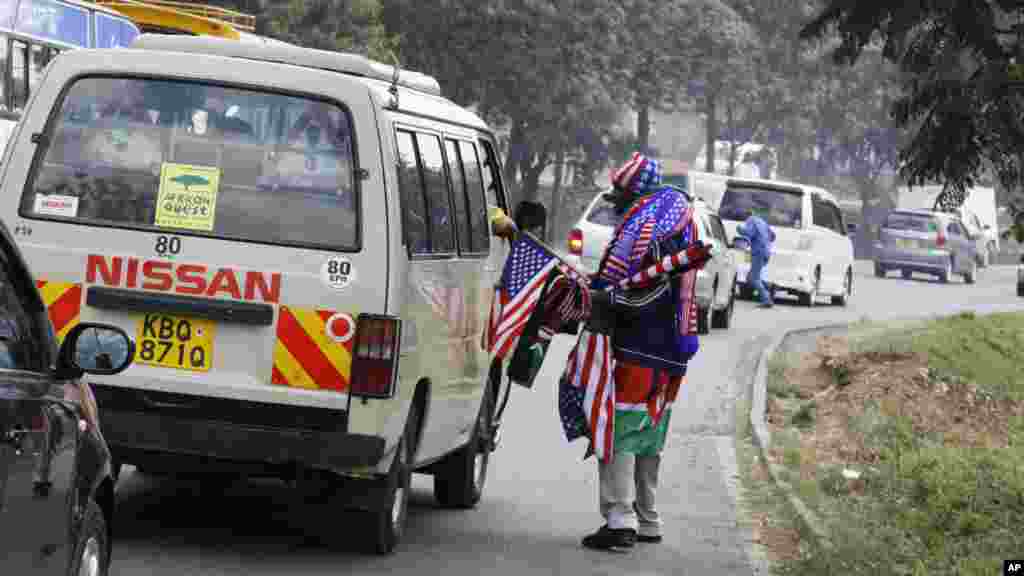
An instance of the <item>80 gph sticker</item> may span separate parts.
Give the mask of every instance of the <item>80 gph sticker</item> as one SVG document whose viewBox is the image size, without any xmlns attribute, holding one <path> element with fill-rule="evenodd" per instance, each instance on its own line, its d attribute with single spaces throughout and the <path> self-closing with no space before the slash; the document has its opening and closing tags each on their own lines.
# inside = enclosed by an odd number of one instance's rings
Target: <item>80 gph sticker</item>
<svg viewBox="0 0 1024 576">
<path fill-rule="evenodd" d="M 321 272 L 322 281 L 326 285 L 335 290 L 343 290 L 356 280 L 356 271 L 354 266 L 348 258 L 343 256 L 336 256 L 329 259 L 322 265 Z"/>
</svg>

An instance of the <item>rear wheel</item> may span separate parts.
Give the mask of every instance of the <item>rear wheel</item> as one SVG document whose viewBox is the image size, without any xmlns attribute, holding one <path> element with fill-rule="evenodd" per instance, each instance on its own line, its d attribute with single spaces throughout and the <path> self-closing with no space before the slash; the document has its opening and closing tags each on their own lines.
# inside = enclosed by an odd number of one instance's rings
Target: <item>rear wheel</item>
<svg viewBox="0 0 1024 576">
<path fill-rule="evenodd" d="M 1020 282 L 1017 285 L 1017 296 L 1020 297 L 1024 297 L 1024 283 Z"/>
<path fill-rule="evenodd" d="M 977 276 L 978 266 L 977 262 L 971 259 L 970 265 L 967 271 L 963 274 L 964 282 L 967 284 L 974 284 Z"/>
<path fill-rule="evenodd" d="M 912 271 L 908 270 L 901 270 L 901 275 L 903 279 L 910 279 L 912 276 Z"/>
<path fill-rule="evenodd" d="M 953 267 L 952 256 L 946 260 L 945 267 L 939 274 L 938 276 L 940 283 L 947 283 L 951 280 Z"/>
<path fill-rule="evenodd" d="M 441 506 L 452 508 L 473 508 L 481 499 L 487 475 L 490 453 L 487 435 L 491 427 L 496 395 L 489 389 L 485 392 L 474 431 L 468 444 L 450 456 L 440 464 L 434 475 L 434 492 L 435 498 Z"/>
<path fill-rule="evenodd" d="M 739 295 L 740 299 L 745 300 L 754 300 L 754 291 L 752 287 L 748 284 L 742 284 L 739 290 Z"/>
<path fill-rule="evenodd" d="M 713 302 L 713 298 L 712 301 L 707 307 L 702 307 L 698 308 L 697 329 L 697 334 L 706 334 L 710 333 L 711 319 Z"/>
<path fill-rule="evenodd" d="M 874 275 L 879 278 L 885 277 L 887 271 L 882 264 L 875 260 L 874 267 Z"/>
<path fill-rule="evenodd" d="M 831 300 L 834 305 L 842 306 L 846 306 L 852 293 L 852 268 L 848 268 L 844 280 L 843 293 L 836 296 L 832 296 Z"/>
<path fill-rule="evenodd" d="M 396 454 L 388 474 L 385 480 L 387 497 L 383 506 L 372 512 L 372 542 L 375 553 L 383 555 L 392 553 L 403 536 L 407 517 L 408 499 L 411 482 L 412 463 L 415 453 L 417 432 L 419 428 L 420 406 L 414 402 L 402 437 L 396 450 Z"/>
<path fill-rule="evenodd" d="M 719 329 L 728 329 L 730 326 L 735 307 L 735 281 L 729 294 L 730 294 L 729 300 L 727 305 L 725 308 L 713 312 L 712 321 L 712 327 Z"/>
</svg>

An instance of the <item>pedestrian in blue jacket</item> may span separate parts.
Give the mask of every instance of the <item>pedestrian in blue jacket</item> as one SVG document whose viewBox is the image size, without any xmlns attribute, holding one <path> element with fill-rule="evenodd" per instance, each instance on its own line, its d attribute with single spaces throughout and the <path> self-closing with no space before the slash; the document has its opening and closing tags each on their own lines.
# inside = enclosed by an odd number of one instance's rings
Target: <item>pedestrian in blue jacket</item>
<svg viewBox="0 0 1024 576">
<path fill-rule="evenodd" d="M 756 207 L 746 221 L 738 227 L 738 233 L 746 238 L 750 242 L 751 256 L 751 264 L 747 279 L 749 286 L 758 292 L 761 308 L 771 308 L 773 304 L 772 297 L 763 280 L 764 271 L 770 258 L 771 249 L 776 237 L 775 233 L 765 219 L 767 211 L 764 207 Z"/>
</svg>

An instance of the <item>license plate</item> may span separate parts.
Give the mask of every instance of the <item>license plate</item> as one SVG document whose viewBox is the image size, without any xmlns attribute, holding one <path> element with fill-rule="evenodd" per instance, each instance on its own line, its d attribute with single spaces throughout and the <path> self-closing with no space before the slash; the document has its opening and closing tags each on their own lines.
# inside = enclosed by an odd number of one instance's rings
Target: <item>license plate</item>
<svg viewBox="0 0 1024 576">
<path fill-rule="evenodd" d="M 209 371 L 212 365 L 213 344 L 215 324 L 209 320 L 157 314 L 146 314 L 138 318 L 137 331 L 137 348 L 135 361 L 141 364 L 185 370 L 202 372 Z"/>
<path fill-rule="evenodd" d="M 904 249 L 912 249 L 916 248 L 916 242 L 911 239 L 897 239 L 897 246 Z"/>
<path fill-rule="evenodd" d="M 751 255 L 750 253 L 745 251 L 741 251 L 741 255 L 740 257 L 742 262 L 749 264 L 751 261 Z"/>
</svg>

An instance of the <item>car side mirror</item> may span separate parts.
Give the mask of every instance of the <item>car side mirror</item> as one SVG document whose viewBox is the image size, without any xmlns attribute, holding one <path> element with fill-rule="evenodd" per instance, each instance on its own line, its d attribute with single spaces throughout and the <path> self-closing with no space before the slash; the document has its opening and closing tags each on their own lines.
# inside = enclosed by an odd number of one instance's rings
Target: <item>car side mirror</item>
<svg viewBox="0 0 1024 576">
<path fill-rule="evenodd" d="M 111 375 L 119 373 L 126 369 L 134 360 L 136 345 L 125 331 L 118 327 L 99 323 L 79 323 L 69 331 L 59 350 L 56 375 L 60 379 L 76 379 L 84 374 Z"/>
</svg>

